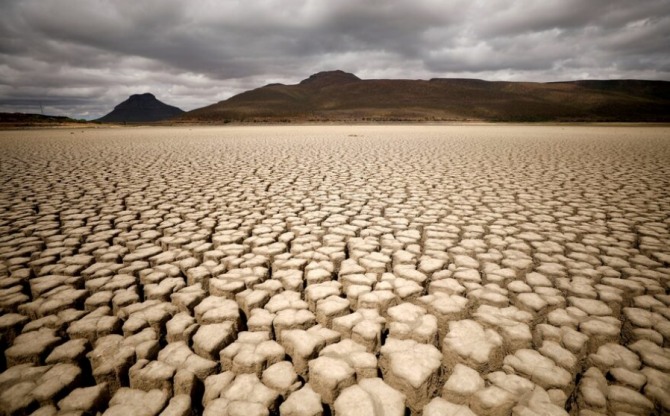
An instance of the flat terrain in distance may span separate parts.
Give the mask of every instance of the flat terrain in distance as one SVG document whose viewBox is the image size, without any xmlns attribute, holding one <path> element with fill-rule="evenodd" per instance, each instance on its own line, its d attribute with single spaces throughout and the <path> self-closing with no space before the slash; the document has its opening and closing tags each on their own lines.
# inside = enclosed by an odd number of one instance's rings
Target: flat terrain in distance
<svg viewBox="0 0 670 416">
<path fill-rule="evenodd" d="M 445 125 L 441 126 L 337 126 L 145 128 L 3 131 L 0 141 L 0 413 L 47 415 L 62 413 L 121 415 L 378 415 L 465 415 L 552 414 L 668 414 L 670 403 L 670 127 Z"/>
</svg>

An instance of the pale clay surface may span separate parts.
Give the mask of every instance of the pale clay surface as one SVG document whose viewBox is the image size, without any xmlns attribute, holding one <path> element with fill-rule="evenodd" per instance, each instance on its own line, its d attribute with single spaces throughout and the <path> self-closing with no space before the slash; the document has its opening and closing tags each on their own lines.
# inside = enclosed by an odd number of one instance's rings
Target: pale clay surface
<svg viewBox="0 0 670 416">
<path fill-rule="evenodd" d="M 670 127 L 437 125 L 433 126 L 310 126 L 130 128 L 1 131 L 0 145 L 0 415 L 102 414 L 107 415 L 403 415 L 560 415 L 669 414 L 670 403 Z"/>
</svg>

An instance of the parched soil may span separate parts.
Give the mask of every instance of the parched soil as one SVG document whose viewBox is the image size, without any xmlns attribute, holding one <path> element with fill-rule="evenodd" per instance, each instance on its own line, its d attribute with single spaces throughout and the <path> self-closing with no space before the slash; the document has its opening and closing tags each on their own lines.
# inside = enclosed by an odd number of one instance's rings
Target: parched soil
<svg viewBox="0 0 670 416">
<path fill-rule="evenodd" d="M 525 415 L 669 414 L 670 403 L 670 127 L 437 125 L 433 126 L 338 126 L 134 128 L 130 129 L 0 131 L 0 415 L 244 415 Z"/>
</svg>

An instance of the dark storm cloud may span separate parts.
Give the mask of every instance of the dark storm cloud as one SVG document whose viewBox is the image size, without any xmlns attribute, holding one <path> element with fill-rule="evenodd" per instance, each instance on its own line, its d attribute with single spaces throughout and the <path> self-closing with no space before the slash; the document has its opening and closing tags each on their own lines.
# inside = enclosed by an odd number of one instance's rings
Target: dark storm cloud
<svg viewBox="0 0 670 416">
<path fill-rule="evenodd" d="M 221 100 L 235 93 L 271 82 L 294 83 L 317 71 L 340 68 L 363 77 L 422 78 L 450 76 L 542 81 L 585 78 L 637 78 L 670 79 L 670 1 L 664 0 L 621 1 L 617 0 L 387 0 L 267 0 L 231 1 L 197 0 L 187 2 L 172 0 L 0 0 L 3 12 L 0 18 L 0 111 L 39 111 L 40 104 L 49 112 L 89 118 L 100 116 L 131 94 L 150 90 L 165 102 L 189 109 Z"/>
</svg>

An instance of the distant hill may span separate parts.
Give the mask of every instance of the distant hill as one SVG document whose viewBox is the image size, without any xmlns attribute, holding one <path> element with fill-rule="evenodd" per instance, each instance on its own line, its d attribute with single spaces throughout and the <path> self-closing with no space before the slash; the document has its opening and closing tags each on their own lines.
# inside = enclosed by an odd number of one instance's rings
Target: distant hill
<svg viewBox="0 0 670 416">
<path fill-rule="evenodd" d="M 295 85 L 272 84 L 242 93 L 215 104 L 188 112 L 178 117 L 176 121 L 188 122 L 271 121 L 431 121 L 588 121 L 670 122 L 670 82 L 634 80 L 578 81 L 542 83 L 528 82 L 494 82 L 472 79 L 399 80 L 378 79 L 363 80 L 352 74 L 341 71 L 329 71 L 316 74 Z"/>
<path fill-rule="evenodd" d="M 83 124 L 87 123 L 84 121 L 72 119 L 64 116 L 56 116 L 28 113 L 0 113 L 0 127 L 29 127 L 52 126 L 58 125 Z"/>
<path fill-rule="evenodd" d="M 134 123 L 163 121 L 182 114 L 184 111 L 176 107 L 168 105 L 160 101 L 152 93 L 145 93 L 132 95 L 125 101 L 117 105 L 112 112 L 96 120 L 102 122 L 125 122 Z"/>
</svg>

